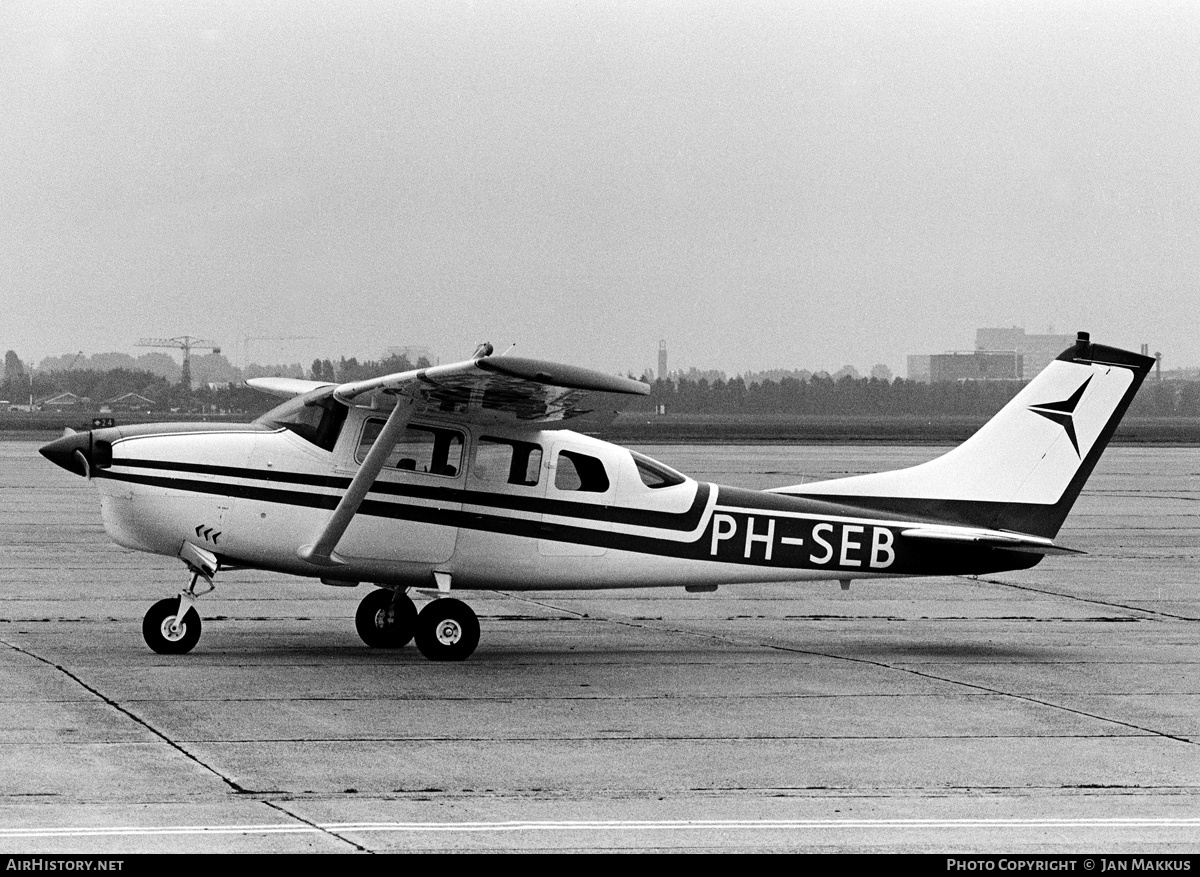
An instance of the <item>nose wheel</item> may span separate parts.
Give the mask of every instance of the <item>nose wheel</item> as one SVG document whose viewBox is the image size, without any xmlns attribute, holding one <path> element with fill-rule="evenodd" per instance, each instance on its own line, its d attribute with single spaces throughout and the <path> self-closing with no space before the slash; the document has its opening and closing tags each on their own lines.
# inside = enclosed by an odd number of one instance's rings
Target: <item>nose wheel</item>
<svg viewBox="0 0 1200 877">
<path fill-rule="evenodd" d="M 480 635 L 478 618 L 468 605 L 454 598 L 440 598 L 426 605 L 418 615 L 415 638 L 417 647 L 426 658 L 436 661 L 461 661 L 470 656 L 477 646 Z"/>
</svg>

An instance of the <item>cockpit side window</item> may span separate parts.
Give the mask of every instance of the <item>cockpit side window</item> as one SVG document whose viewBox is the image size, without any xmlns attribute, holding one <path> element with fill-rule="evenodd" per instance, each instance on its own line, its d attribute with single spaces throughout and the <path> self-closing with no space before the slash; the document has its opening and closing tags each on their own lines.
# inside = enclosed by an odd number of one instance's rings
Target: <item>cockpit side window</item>
<svg viewBox="0 0 1200 877">
<path fill-rule="evenodd" d="M 571 451 L 561 451 L 558 455 L 555 473 L 555 488 L 561 491 L 574 491 L 603 493 L 609 489 L 610 483 L 602 462 L 597 458 Z"/>
<path fill-rule="evenodd" d="M 482 435 L 476 443 L 475 460 L 473 470 L 475 476 L 485 481 L 523 486 L 536 486 L 539 480 L 542 455 L 542 448 L 534 443 Z"/>
<path fill-rule="evenodd" d="M 437 427 L 409 424 L 401 435 L 385 462 L 385 467 L 449 477 L 457 476 L 462 468 L 463 436 L 459 431 Z M 360 437 L 355 457 L 358 462 L 362 462 L 378 437 L 386 421 L 379 419 L 368 419 L 365 424 Z"/>
<path fill-rule="evenodd" d="M 631 452 L 639 476 L 643 484 L 650 489 L 658 489 L 673 486 L 684 483 L 687 479 L 682 474 L 659 462 L 636 452 Z"/>
<path fill-rule="evenodd" d="M 332 451 L 342 430 L 348 411 L 347 407 L 332 397 L 333 388 L 329 387 L 291 399 L 261 416 L 254 422 L 275 428 L 284 428 L 326 451 Z"/>
</svg>

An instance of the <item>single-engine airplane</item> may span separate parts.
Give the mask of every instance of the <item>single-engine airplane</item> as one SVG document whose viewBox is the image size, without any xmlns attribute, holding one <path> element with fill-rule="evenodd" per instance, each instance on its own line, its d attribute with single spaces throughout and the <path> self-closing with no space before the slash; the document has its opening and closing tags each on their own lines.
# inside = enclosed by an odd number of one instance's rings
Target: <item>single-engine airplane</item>
<svg viewBox="0 0 1200 877">
<path fill-rule="evenodd" d="M 760 491 L 700 483 L 646 456 L 559 426 L 614 414 L 614 398 L 648 394 L 646 384 L 581 368 L 500 355 L 484 344 L 466 361 L 342 384 L 281 378 L 255 378 L 250 385 L 288 400 L 250 424 L 171 424 L 115 426 L 67 435 L 41 448 L 43 456 L 98 486 L 105 529 L 123 547 L 180 558 L 191 574 L 181 593 L 153 604 L 143 620 L 144 639 L 156 653 L 187 653 L 201 637 L 196 603 L 222 569 L 257 569 L 315 578 L 328 585 L 378 584 L 355 614 L 358 633 L 370 647 L 399 648 L 411 641 L 431 660 L 463 660 L 473 652 L 481 635 L 476 614 L 453 594 L 479 589 L 529 590 L 670 587 L 709 592 L 723 584 L 870 578 L 988 573 L 1032 567 L 1048 554 L 1074 553 L 1053 540 L 1154 359 L 1092 342 L 1084 332 L 965 444 L 916 467 Z M 434 597 L 418 612 L 409 591 Z"/>
</svg>

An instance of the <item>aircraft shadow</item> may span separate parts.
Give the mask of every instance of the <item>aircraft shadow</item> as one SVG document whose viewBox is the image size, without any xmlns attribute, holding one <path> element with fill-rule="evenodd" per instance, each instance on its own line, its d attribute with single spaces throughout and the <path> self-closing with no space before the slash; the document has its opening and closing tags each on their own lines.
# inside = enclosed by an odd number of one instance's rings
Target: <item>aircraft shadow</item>
<svg viewBox="0 0 1200 877">
<path fill-rule="evenodd" d="M 901 643 L 893 643 L 873 641 L 849 642 L 842 641 L 828 651 L 842 657 L 876 661 L 887 663 L 908 661 L 965 662 L 1046 663 L 1062 660 L 1061 650 L 1039 648 L 1003 643 Z"/>
</svg>

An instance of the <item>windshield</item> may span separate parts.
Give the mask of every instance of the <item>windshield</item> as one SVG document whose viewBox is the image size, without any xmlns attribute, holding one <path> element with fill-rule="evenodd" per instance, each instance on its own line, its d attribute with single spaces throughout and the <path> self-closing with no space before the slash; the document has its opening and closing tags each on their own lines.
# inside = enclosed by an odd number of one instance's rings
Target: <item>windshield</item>
<svg viewBox="0 0 1200 877">
<path fill-rule="evenodd" d="M 274 428 L 285 428 L 322 449 L 332 452 L 347 415 L 347 407 L 333 399 L 334 386 L 327 386 L 290 399 L 256 419 L 254 423 Z"/>
</svg>

